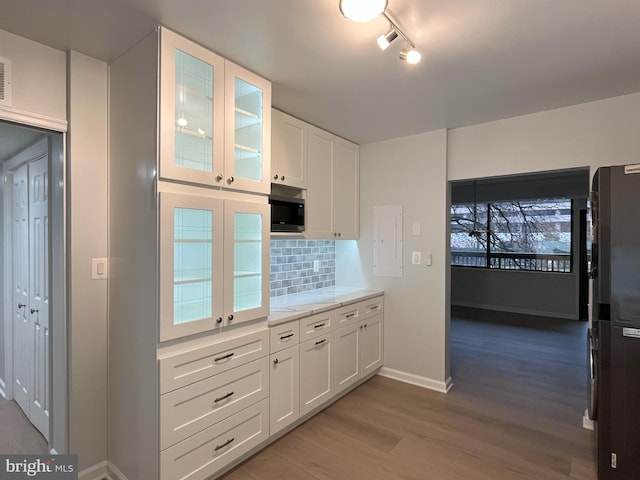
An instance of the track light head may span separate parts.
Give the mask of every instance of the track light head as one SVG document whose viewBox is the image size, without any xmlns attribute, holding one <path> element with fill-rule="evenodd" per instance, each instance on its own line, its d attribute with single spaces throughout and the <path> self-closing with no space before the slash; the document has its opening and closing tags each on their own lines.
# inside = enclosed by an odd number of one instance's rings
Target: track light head
<svg viewBox="0 0 640 480">
<path fill-rule="evenodd" d="M 408 46 L 400 52 L 399 58 L 404 61 L 405 61 L 409 64 L 416 64 L 420 62 L 421 58 L 421 55 L 414 47 Z"/>
<path fill-rule="evenodd" d="M 381 50 L 385 50 L 398 36 L 397 31 L 392 27 L 389 32 L 385 34 L 378 36 L 377 43 Z"/>
<path fill-rule="evenodd" d="M 389 0 L 339 0 L 339 8 L 344 17 L 357 22 L 367 22 L 377 17 L 385 11 Z"/>
</svg>

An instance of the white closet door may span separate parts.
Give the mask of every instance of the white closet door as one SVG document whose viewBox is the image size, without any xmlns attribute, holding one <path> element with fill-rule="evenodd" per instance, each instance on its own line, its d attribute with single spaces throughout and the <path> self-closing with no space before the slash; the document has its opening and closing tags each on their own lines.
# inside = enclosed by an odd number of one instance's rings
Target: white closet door
<svg viewBox="0 0 640 480">
<path fill-rule="evenodd" d="M 13 292 L 14 324 L 13 329 L 14 381 L 13 396 L 28 417 L 32 379 L 32 369 L 31 360 L 33 348 L 31 317 L 29 310 L 29 279 L 28 200 L 28 188 L 27 165 L 24 165 L 14 172 L 12 176 L 13 183 L 12 196 L 12 252 Z"/>
<path fill-rule="evenodd" d="M 46 156 L 29 163 L 29 291 L 30 295 L 29 310 L 34 345 L 32 357 L 30 362 L 33 366 L 33 385 L 30 398 L 30 420 L 46 438 L 48 438 L 49 422 L 49 258 L 48 171 L 48 158 Z"/>
</svg>

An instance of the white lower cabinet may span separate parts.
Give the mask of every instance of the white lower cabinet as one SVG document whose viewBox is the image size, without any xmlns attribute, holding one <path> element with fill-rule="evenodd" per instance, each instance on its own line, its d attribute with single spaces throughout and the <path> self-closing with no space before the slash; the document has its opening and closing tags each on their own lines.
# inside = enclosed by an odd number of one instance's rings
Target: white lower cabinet
<svg viewBox="0 0 640 480">
<path fill-rule="evenodd" d="M 269 379 L 268 356 L 255 361 L 166 394 L 162 395 L 160 401 L 161 427 L 160 437 L 161 441 L 161 450 L 216 423 L 269 396 Z"/>
<path fill-rule="evenodd" d="M 269 438 L 269 400 L 265 399 L 161 452 L 160 457 L 160 480 L 206 480 L 231 462 L 237 459 Z"/>
<path fill-rule="evenodd" d="M 300 412 L 300 402 L 299 387 L 300 383 L 299 370 L 300 355 L 299 354 L 299 344 L 274 353 L 270 355 L 270 434 L 272 435 L 295 422 L 299 418 Z"/>
<path fill-rule="evenodd" d="M 159 356 L 160 390 L 160 480 L 198 480 L 212 477 L 236 460 L 269 438 L 269 397 L 270 393 L 269 340 L 270 330 L 263 329 L 230 337 L 225 340 L 164 353 Z"/>
<path fill-rule="evenodd" d="M 312 339 L 305 342 L 300 345 L 300 415 L 304 415 L 321 405 L 330 399 L 334 395 L 333 378 L 333 370 L 332 366 L 334 337 L 332 332 Z"/>
<path fill-rule="evenodd" d="M 335 374 L 335 387 L 337 393 L 347 388 L 376 369 L 382 366 L 383 362 L 383 314 L 378 314 L 354 324 L 338 329 L 335 333 L 335 362 L 334 366 Z"/>
</svg>

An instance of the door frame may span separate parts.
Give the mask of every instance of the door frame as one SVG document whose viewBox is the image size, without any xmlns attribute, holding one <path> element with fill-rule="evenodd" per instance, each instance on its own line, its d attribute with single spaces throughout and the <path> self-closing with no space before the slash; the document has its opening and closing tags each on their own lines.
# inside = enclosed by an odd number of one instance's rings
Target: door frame
<svg viewBox="0 0 640 480">
<path fill-rule="evenodd" d="M 66 150 L 67 121 L 1 108 L 0 113 L 0 120 L 19 127 L 34 128 L 41 131 L 45 141 L 49 142 L 49 198 L 50 238 L 49 251 L 50 273 L 49 279 L 50 289 L 49 313 L 50 317 L 49 352 L 49 436 L 48 445 L 51 453 L 67 453 L 69 442 L 69 399 L 68 306 L 68 297 L 69 293 L 67 268 L 68 262 L 67 225 Z M 13 388 L 13 325 L 11 313 L 12 302 L 6 300 L 11 298 L 11 277 L 7 278 L 11 263 L 9 258 L 11 245 L 7 246 L 2 239 L 1 245 L 5 266 L 3 277 L 4 288 L 2 288 L 4 321 L 0 321 L 0 328 L 4 329 L 5 349 L 5 366 L 4 379 L 6 383 L 3 393 L 11 399 Z M 7 170 L 11 161 L 7 161 L 3 166 L 2 187 L 2 203 L 5 232 L 11 215 L 7 215 Z M 44 139 L 40 138 L 32 146 Z"/>
</svg>

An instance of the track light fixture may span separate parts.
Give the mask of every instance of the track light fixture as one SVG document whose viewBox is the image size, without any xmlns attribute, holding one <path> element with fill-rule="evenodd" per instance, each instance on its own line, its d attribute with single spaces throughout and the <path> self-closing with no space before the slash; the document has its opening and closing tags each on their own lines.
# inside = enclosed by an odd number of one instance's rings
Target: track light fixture
<svg viewBox="0 0 640 480">
<path fill-rule="evenodd" d="M 391 28 L 388 33 L 378 36 L 377 43 L 381 50 L 385 50 L 390 44 L 392 42 L 398 37 L 398 34 L 394 28 Z"/>
<path fill-rule="evenodd" d="M 407 45 L 400 53 L 399 58 L 404 61 L 405 61 L 409 64 L 418 64 L 421 59 L 421 55 L 413 46 Z"/>
<path fill-rule="evenodd" d="M 343 16 L 354 21 L 361 22 L 367 22 L 377 17 L 386 10 L 388 2 L 387 0 L 339 0 L 339 8 Z"/>
<path fill-rule="evenodd" d="M 405 48 L 400 53 L 399 58 L 404 61 L 410 64 L 417 64 L 421 59 L 421 55 L 416 49 L 415 45 L 402 30 L 398 27 L 397 22 L 394 21 L 387 10 L 388 0 L 339 0 L 339 8 L 344 17 L 359 22 L 364 22 L 372 20 L 381 15 L 385 17 L 390 25 L 389 31 L 385 34 L 381 35 L 377 38 L 377 43 L 382 50 L 385 50 L 398 36 L 402 37 L 406 44 Z"/>
</svg>

